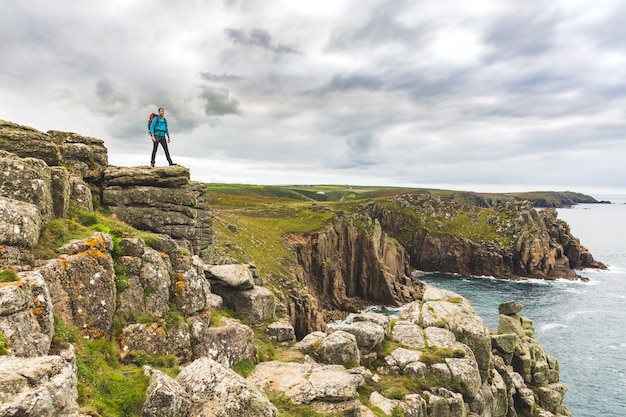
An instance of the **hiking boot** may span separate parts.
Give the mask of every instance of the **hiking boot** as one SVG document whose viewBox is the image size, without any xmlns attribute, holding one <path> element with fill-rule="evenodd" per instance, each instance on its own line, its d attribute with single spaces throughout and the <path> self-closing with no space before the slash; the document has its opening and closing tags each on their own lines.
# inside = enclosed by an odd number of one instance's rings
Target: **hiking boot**
<svg viewBox="0 0 626 417">
<path fill-rule="evenodd" d="M 151 162 L 150 166 L 153 167 L 155 166 L 155 163 L 153 162 Z"/>
<path fill-rule="evenodd" d="M 171 166 L 178 166 L 178 164 L 172 162 L 168 164 Z"/>
</svg>

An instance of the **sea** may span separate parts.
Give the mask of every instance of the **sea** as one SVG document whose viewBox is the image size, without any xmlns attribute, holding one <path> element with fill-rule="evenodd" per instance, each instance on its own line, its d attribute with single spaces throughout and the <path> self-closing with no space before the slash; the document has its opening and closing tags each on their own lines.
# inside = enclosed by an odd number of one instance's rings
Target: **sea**
<svg viewBox="0 0 626 417">
<path fill-rule="evenodd" d="M 525 306 L 520 314 L 531 319 L 535 328 L 537 338 L 551 355 L 560 360 L 561 380 L 568 388 L 564 401 L 574 417 L 626 417 L 626 195 L 592 195 L 599 201 L 609 201 L 613 204 L 582 204 L 558 210 L 558 217 L 568 223 L 572 234 L 580 240 L 581 244 L 589 249 L 595 259 L 607 265 L 607 270 L 588 269 L 577 271 L 581 275 L 588 278 L 588 282 L 563 280 L 549 281 L 531 279 L 519 281 L 500 280 L 490 277 L 474 277 L 452 274 L 430 273 L 420 276 L 421 280 L 431 285 L 456 292 L 469 300 L 491 331 L 497 329 L 499 304 L 512 299 Z"/>
</svg>

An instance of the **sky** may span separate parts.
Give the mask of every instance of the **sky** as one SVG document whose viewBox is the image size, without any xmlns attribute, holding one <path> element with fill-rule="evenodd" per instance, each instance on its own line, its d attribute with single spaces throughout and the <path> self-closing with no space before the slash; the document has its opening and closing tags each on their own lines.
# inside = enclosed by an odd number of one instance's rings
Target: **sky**
<svg viewBox="0 0 626 417">
<path fill-rule="evenodd" d="M 124 0 L 92 1 L 2 0 L 0 7 L 0 118 L 39 129 L 68 131 L 105 140 L 111 166 L 149 165 L 152 146 L 146 127 L 148 115 L 164 106 L 171 134 L 170 152 L 174 161 L 190 168 L 192 179 L 204 182 L 260 184 L 331 184 L 403 186 L 502 192 L 546 190 L 592 193 L 626 193 L 626 2 L 619 0 L 475 0 L 471 1 L 429 0 Z M 157 150 L 157 165 L 167 165 L 162 149 Z"/>
</svg>

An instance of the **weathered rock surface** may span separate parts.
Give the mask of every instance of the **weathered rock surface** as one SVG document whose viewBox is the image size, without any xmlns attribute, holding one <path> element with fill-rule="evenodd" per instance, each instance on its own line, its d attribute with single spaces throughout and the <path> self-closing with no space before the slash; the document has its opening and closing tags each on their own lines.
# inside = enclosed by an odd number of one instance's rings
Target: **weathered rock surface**
<svg viewBox="0 0 626 417">
<path fill-rule="evenodd" d="M 142 167 L 127 168 L 108 166 L 104 173 L 104 182 L 102 195 L 103 201 L 119 218 L 136 228 L 171 236 L 184 246 L 188 242 L 195 254 L 206 260 L 210 259 L 210 246 L 212 242 L 212 222 L 206 200 L 201 188 L 190 181 L 189 169 L 181 166 L 164 167 L 160 168 Z"/>
<path fill-rule="evenodd" d="M 26 250 L 32 247 L 38 239 L 42 225 L 54 218 L 67 216 L 71 203 L 75 202 L 78 207 L 89 207 L 92 203 L 89 189 L 83 181 L 62 167 L 49 167 L 40 159 L 28 157 L 24 158 L 0 149 L 0 267 L 25 265 L 33 262 L 32 257 L 28 255 Z M 0 132 L 2 123 L 0 120 Z"/>
<path fill-rule="evenodd" d="M 0 196 L 0 245 L 9 245 L 27 249 L 33 247 L 38 241 L 42 223 L 39 211 L 35 205 L 12 199 Z"/>
<path fill-rule="evenodd" d="M 275 341 L 279 343 L 286 342 L 292 342 L 295 338 L 295 334 L 293 326 L 290 323 L 282 321 L 277 321 L 272 323 L 268 326 L 266 330 L 266 334 L 270 339 Z"/>
<path fill-rule="evenodd" d="M 104 141 L 96 138 L 84 136 L 75 133 L 56 131 L 52 130 L 47 132 L 48 136 L 58 147 L 62 158 L 63 164 L 67 167 L 74 173 L 86 181 L 92 183 L 101 180 L 103 172 L 108 164 L 108 154 L 107 150 L 104 146 Z"/>
<path fill-rule="evenodd" d="M 86 336 L 95 337 L 101 337 L 109 334 L 113 321 L 113 317 L 116 310 L 116 284 L 112 258 L 110 252 L 113 246 L 110 235 L 97 232 L 89 239 L 73 241 L 60 250 L 67 253 L 49 261 L 38 270 L 44 278 L 50 290 L 55 311 L 63 321 L 75 324 Z"/>
<path fill-rule="evenodd" d="M 250 270 L 250 266 L 246 264 L 227 264 L 223 265 L 207 265 L 205 268 L 206 277 L 213 282 L 215 286 L 227 286 L 237 290 L 248 290 L 253 288 L 255 284 L 252 273 Z"/>
<path fill-rule="evenodd" d="M 342 330 L 353 335 L 355 338 L 361 354 L 364 355 L 374 350 L 383 342 L 385 335 L 385 329 L 381 326 L 371 321 L 356 321 L 343 328 Z"/>
<path fill-rule="evenodd" d="M 234 372 L 215 361 L 208 358 L 200 358 L 183 368 L 176 380 L 185 390 L 188 394 L 192 403 L 191 414 L 200 417 L 256 417 L 261 416 L 274 417 L 279 414 L 276 409 L 262 393 L 250 383 Z"/>
<path fill-rule="evenodd" d="M 296 277 L 319 302 L 319 306 L 326 310 L 357 311 L 365 307 L 366 302 L 387 305 L 399 305 L 420 298 L 423 288 L 421 283 L 410 276 L 407 253 L 395 240 L 383 233 L 377 221 L 370 223 L 368 231 L 356 226 L 347 218 L 339 216 L 334 224 L 318 231 L 300 234 L 289 234 L 287 239 L 295 254 L 298 264 L 296 271 Z M 295 325 L 297 337 L 303 338 L 302 329 Z M 313 327 L 310 322 L 306 333 L 320 329 Z M 297 317 L 296 320 L 304 321 L 305 317 Z"/>
<path fill-rule="evenodd" d="M 51 185 L 51 170 L 42 160 L 34 158 L 22 158 L 5 151 L 0 150 L 0 195 L 6 197 L 16 200 L 33 204 L 37 207 L 43 220 L 48 221 L 54 217 L 53 200 Z"/>
<path fill-rule="evenodd" d="M 321 332 L 315 332 L 307 336 L 300 342 L 295 345 L 296 348 L 315 357 L 320 362 L 326 364 L 336 364 L 351 368 L 357 366 L 361 360 L 361 356 L 356 338 L 353 334 L 340 330 L 329 334 Z"/>
<path fill-rule="evenodd" d="M 360 404 L 358 397 L 357 388 L 364 383 L 363 368 L 348 370 L 339 365 L 321 365 L 314 363 L 287 363 L 275 361 L 260 363 L 247 379 L 263 392 L 277 392 L 284 393 L 290 401 L 296 404 L 310 405 L 319 412 L 332 411 L 345 416 L 360 416 Z"/>
<path fill-rule="evenodd" d="M 247 323 L 251 325 L 259 325 L 275 318 L 275 297 L 271 290 L 260 286 L 254 286 L 252 289 L 240 291 L 226 286 L 214 286 L 213 291 L 222 297 L 224 305 L 243 315 Z"/>
<path fill-rule="evenodd" d="M 0 417 L 15 417 L 19 416 L 30 417 L 67 417 L 78 416 L 78 396 L 75 358 L 73 348 L 52 356 L 40 356 L 27 358 L 3 357 L 0 361 Z"/>
<path fill-rule="evenodd" d="M 194 358 L 206 357 L 214 360 L 227 367 L 231 367 L 244 360 L 248 360 L 253 363 L 257 363 L 257 349 L 254 343 L 254 334 L 251 328 L 234 319 L 223 319 L 223 324 L 204 328 L 203 331 L 198 331 L 194 333 Z"/>
<path fill-rule="evenodd" d="M 53 308 L 50 293 L 40 273 L 28 271 L 19 273 L 19 281 L 4 283 L 0 283 L 0 332 L 8 341 L 7 349 L 10 356 L 27 357 L 35 357 L 47 354 L 50 348 L 51 340 L 54 335 Z"/>
<path fill-rule="evenodd" d="M 530 320 L 517 316 L 522 306 L 513 301 L 502 304 L 499 310 L 509 315 L 501 315 L 501 323 L 497 332 L 488 333 L 483 322 L 463 298 L 451 292 L 427 287 L 422 300 L 409 304 L 391 331 L 392 340 L 402 345 L 385 357 L 386 366 L 378 370 L 388 374 L 393 372 L 419 380 L 438 381 L 433 386 L 401 400 L 386 398 L 379 393 L 370 398 L 370 405 L 377 405 L 389 411 L 398 406 L 406 415 L 423 416 L 467 416 L 471 415 L 499 417 L 544 415 L 549 416 L 570 416 L 569 410 L 561 404 L 567 388 L 560 383 L 558 361 L 547 353 L 534 337 L 534 329 Z M 313 352 L 325 339 L 324 333 L 309 335 L 297 344 Z"/>
<path fill-rule="evenodd" d="M 62 158 L 60 151 L 57 145 L 53 143 L 50 136 L 33 128 L 16 124 L 8 121 L 0 120 L 0 149 L 10 152 L 23 158 L 35 158 L 43 160 L 46 165 L 53 166 L 57 166 L 61 164 Z"/>
<path fill-rule="evenodd" d="M 143 366 L 143 372 L 150 378 L 148 387 L 146 391 L 146 400 L 142 409 L 142 417 L 187 417 L 192 405 L 190 396 L 176 380 L 161 372 L 148 366 Z"/>
</svg>

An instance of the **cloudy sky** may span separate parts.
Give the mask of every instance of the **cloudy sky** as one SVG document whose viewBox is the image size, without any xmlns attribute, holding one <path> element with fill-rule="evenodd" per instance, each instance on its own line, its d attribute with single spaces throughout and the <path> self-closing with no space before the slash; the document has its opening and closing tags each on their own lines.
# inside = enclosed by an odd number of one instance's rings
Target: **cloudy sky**
<svg viewBox="0 0 626 417">
<path fill-rule="evenodd" d="M 486 191 L 569 190 L 589 193 L 626 192 L 626 2 L 618 0 L 475 0 L 471 1 L 431 0 L 128 0 L 92 1 L 3 0 L 0 4 L 0 118 L 43 130 L 64 130 L 104 139 L 111 165 L 148 165 L 152 146 L 146 131 L 147 116 L 158 107 L 165 107 L 172 138 L 170 148 L 174 161 L 190 167 L 193 179 L 206 182 L 233 182 L 263 184 L 329 184 L 419 186 Z M 156 165 L 167 163 L 160 148 Z"/>
</svg>

